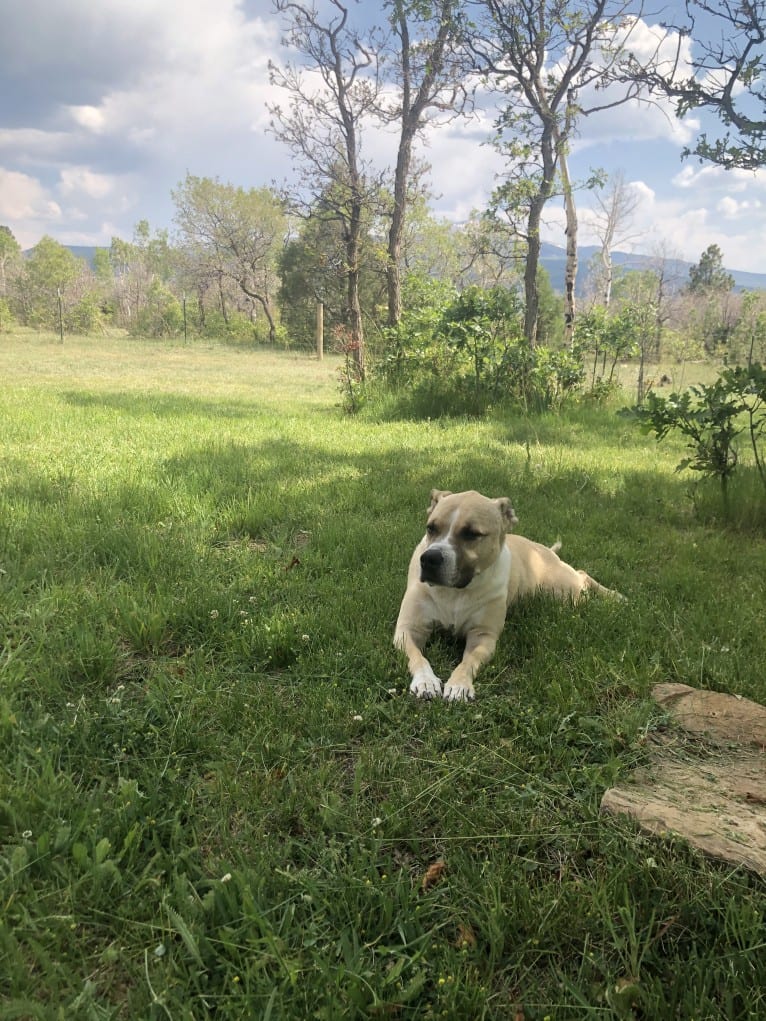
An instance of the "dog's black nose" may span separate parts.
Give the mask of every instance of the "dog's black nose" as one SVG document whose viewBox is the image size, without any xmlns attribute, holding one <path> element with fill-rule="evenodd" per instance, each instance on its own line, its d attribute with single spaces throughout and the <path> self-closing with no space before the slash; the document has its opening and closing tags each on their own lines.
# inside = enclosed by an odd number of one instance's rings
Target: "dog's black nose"
<svg viewBox="0 0 766 1021">
<path fill-rule="evenodd" d="M 437 548 L 429 548 L 422 553 L 420 558 L 421 568 L 425 570 L 432 570 L 440 568 L 444 562 L 443 551 Z"/>
</svg>

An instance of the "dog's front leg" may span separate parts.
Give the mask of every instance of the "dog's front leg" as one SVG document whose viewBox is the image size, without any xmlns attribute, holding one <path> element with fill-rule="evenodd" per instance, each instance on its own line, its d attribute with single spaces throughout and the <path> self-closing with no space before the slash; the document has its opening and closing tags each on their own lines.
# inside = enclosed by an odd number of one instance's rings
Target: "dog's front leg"
<svg viewBox="0 0 766 1021">
<path fill-rule="evenodd" d="M 429 662 L 422 651 L 431 631 L 417 632 L 398 626 L 395 637 L 394 643 L 396 647 L 402 649 L 407 657 L 409 671 L 412 678 L 409 691 L 421 698 L 433 698 L 442 694 L 442 683 L 440 679 L 434 672 Z"/>
<path fill-rule="evenodd" d="M 492 657 L 497 643 L 497 637 L 485 631 L 472 630 L 468 632 L 463 656 L 460 663 L 453 672 L 444 687 L 443 694 L 444 698 L 451 701 L 462 701 L 474 699 L 475 695 L 473 681 L 480 667 Z"/>
</svg>

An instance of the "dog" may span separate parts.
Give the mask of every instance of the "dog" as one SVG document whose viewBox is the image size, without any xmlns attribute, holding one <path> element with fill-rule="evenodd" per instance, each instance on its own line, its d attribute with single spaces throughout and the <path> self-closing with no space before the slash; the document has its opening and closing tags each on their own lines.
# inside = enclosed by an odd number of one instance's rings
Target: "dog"
<svg viewBox="0 0 766 1021">
<path fill-rule="evenodd" d="M 394 645 L 406 654 L 411 678 L 410 691 L 420 698 L 442 697 L 453 702 L 475 698 L 473 682 L 480 667 L 492 657 L 510 604 L 525 596 L 542 591 L 575 602 L 592 592 L 622 600 L 622 595 L 600 584 L 582 570 L 577 570 L 558 557 L 559 542 L 551 548 L 518 535 L 506 534 L 519 522 L 508 497 L 490 499 L 474 491 L 455 493 L 433 489 L 424 537 L 415 549 L 410 562 L 406 589 L 395 628 Z M 444 686 L 422 651 L 435 626 L 451 630 L 465 639 L 464 655 Z"/>
</svg>

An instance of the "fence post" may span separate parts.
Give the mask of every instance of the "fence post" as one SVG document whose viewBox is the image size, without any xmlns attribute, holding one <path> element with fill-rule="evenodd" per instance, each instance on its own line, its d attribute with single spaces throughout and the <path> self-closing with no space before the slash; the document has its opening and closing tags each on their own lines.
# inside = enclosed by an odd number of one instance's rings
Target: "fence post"
<svg viewBox="0 0 766 1021">
<path fill-rule="evenodd" d="M 323 303 L 317 300 L 316 309 L 316 346 L 317 356 L 319 361 L 323 361 Z"/>
</svg>

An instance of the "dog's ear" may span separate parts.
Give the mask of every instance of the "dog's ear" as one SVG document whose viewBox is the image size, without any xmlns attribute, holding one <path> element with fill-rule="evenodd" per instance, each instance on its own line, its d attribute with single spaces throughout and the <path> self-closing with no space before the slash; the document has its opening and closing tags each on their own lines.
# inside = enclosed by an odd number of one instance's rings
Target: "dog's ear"
<svg viewBox="0 0 766 1021">
<path fill-rule="evenodd" d="M 429 516 L 440 500 L 447 496 L 452 495 L 450 491 L 445 491 L 434 489 L 432 489 L 430 495 L 430 504 L 428 510 Z"/>
<path fill-rule="evenodd" d="M 493 501 L 499 509 L 503 518 L 506 528 L 509 532 L 519 521 L 509 499 L 505 497 L 498 498 Z"/>
</svg>

